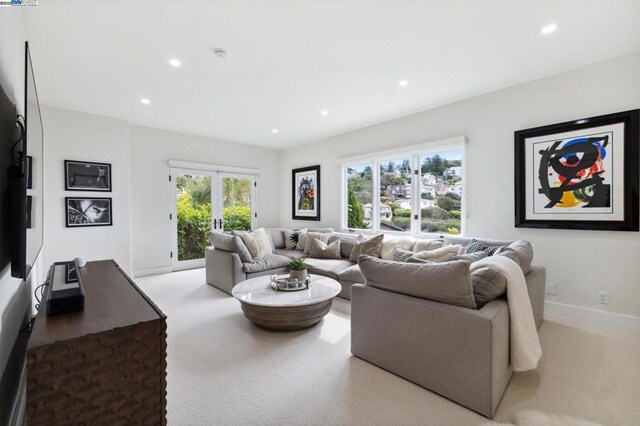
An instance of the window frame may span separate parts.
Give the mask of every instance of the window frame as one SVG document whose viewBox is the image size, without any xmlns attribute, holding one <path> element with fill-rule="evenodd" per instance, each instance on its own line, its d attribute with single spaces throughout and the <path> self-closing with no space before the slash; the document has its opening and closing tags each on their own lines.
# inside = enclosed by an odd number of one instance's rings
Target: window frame
<svg viewBox="0 0 640 426">
<path fill-rule="evenodd" d="M 341 175 L 340 184 L 340 225 L 342 232 L 351 233 L 359 232 L 366 233 L 382 233 L 397 236 L 407 236 L 429 238 L 441 237 L 441 233 L 421 232 L 420 192 L 421 188 L 421 158 L 425 156 L 434 155 L 444 151 L 455 150 L 462 150 L 462 164 L 463 188 L 461 198 L 461 227 L 460 236 L 464 236 L 466 228 L 466 219 L 468 215 L 467 191 L 465 181 L 467 176 L 466 155 L 466 137 L 461 136 L 453 138 L 379 152 L 351 157 L 338 160 Z M 380 185 L 380 163 L 400 158 L 409 158 L 414 176 L 411 183 L 411 225 L 408 231 L 397 231 L 381 230 L 379 213 L 381 192 Z M 370 229 L 347 228 L 347 199 L 348 195 L 347 186 L 347 171 L 349 167 L 364 165 L 372 165 L 373 181 L 372 208 L 372 225 Z"/>
</svg>

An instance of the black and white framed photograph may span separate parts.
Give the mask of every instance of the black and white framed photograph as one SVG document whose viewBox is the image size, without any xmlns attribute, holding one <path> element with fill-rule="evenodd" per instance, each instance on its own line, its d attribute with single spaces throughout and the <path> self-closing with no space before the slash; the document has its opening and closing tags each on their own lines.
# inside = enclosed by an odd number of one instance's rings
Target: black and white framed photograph
<svg viewBox="0 0 640 426">
<path fill-rule="evenodd" d="M 112 198 L 83 198 L 65 197 L 66 217 L 66 227 L 112 226 Z"/>
<path fill-rule="evenodd" d="M 26 184 L 27 189 L 32 189 L 32 169 L 33 157 L 31 156 L 26 156 L 25 166 L 25 170 Z"/>
<path fill-rule="evenodd" d="M 639 188 L 639 109 L 528 129 L 515 132 L 515 193 L 516 227 L 565 229 L 635 231 L 639 230 L 638 192 Z"/>
<path fill-rule="evenodd" d="M 65 189 L 69 191 L 90 191 L 111 192 L 111 164 L 81 161 L 65 160 Z"/>
</svg>

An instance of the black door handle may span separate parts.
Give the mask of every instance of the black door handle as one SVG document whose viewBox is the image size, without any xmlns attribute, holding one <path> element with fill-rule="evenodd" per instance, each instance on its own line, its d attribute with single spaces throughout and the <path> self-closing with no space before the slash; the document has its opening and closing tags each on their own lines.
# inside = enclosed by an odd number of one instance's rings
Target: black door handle
<svg viewBox="0 0 640 426">
<path fill-rule="evenodd" d="M 214 219 L 213 224 L 213 228 L 214 230 L 217 229 L 217 223 L 216 219 Z"/>
</svg>

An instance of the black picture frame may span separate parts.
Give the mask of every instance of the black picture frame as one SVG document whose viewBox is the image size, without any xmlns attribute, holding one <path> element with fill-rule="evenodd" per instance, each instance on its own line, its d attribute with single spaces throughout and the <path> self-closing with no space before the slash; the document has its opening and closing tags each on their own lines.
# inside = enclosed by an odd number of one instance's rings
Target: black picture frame
<svg viewBox="0 0 640 426">
<path fill-rule="evenodd" d="M 297 220 L 320 221 L 321 198 L 320 182 L 321 184 L 320 165 L 299 168 L 292 170 L 292 219 Z M 305 209 L 303 204 L 307 199 L 307 207 L 310 197 L 313 202 L 313 209 Z M 299 191 L 312 191 L 309 197 L 309 193 L 304 195 Z M 302 179 L 312 180 L 312 182 L 303 183 Z M 303 188 L 308 185 L 312 185 L 311 188 L 305 189 Z"/>
<path fill-rule="evenodd" d="M 65 190 L 70 191 L 99 192 L 112 192 L 112 181 L 111 164 L 105 163 L 70 160 L 64 160 L 65 180 Z"/>
<path fill-rule="evenodd" d="M 33 201 L 32 196 L 28 195 L 26 198 L 26 228 L 28 229 L 32 229 L 32 209 Z"/>
<path fill-rule="evenodd" d="M 26 156 L 25 166 L 26 188 L 29 189 L 33 189 L 32 186 L 33 185 L 32 178 L 32 169 L 33 157 L 31 156 Z"/>
<path fill-rule="evenodd" d="M 640 110 L 631 110 L 517 131 L 514 133 L 515 155 L 515 227 L 522 228 L 622 231 L 639 231 L 639 176 Z M 572 210 L 566 214 L 543 211 L 576 200 L 586 204 Z M 554 187 L 549 184 L 550 176 L 560 176 L 559 185 Z M 610 165 L 598 170 L 597 165 L 602 163 L 608 152 Z M 578 143 L 580 148 L 576 151 L 566 150 L 567 146 Z M 570 178 L 559 174 L 558 170 L 568 171 L 563 173 L 572 174 Z M 586 167 L 593 159 L 596 170 Z M 571 192 L 569 200 L 564 202 L 565 192 Z M 577 198 L 573 195 L 582 189 L 581 198 Z M 575 219 L 581 215 L 589 219 L 583 220 Z M 536 163 L 536 156 L 540 156 L 540 162 Z M 587 198 L 582 194 L 591 191 Z M 567 189 L 570 185 L 578 189 Z M 583 207 L 591 208 L 582 212 Z M 609 145 L 609 150 L 601 151 Z M 615 150 L 622 144 L 622 149 Z M 608 209 L 612 212 L 603 212 Z"/>
<path fill-rule="evenodd" d="M 113 226 L 113 220 L 112 198 L 90 197 L 65 197 L 65 207 L 66 227 L 71 228 L 101 226 Z"/>
<path fill-rule="evenodd" d="M 65 277 L 65 283 L 67 284 L 74 283 L 78 282 L 78 272 L 76 263 L 73 261 L 71 261 L 66 263 L 65 272 L 66 272 Z"/>
</svg>

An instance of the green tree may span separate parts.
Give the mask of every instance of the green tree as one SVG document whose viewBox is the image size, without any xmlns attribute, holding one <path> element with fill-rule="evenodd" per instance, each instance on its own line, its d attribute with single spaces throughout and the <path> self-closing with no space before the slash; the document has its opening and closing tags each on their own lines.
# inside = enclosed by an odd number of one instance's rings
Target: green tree
<svg viewBox="0 0 640 426">
<path fill-rule="evenodd" d="M 369 227 L 369 223 L 364 220 L 364 210 L 363 206 L 357 199 L 355 193 L 351 188 L 348 191 L 348 225 L 347 223 L 348 228 L 359 229 L 365 229 Z"/>
<path fill-rule="evenodd" d="M 406 180 L 401 177 L 395 176 L 394 174 L 390 173 L 385 173 L 381 175 L 380 179 L 380 183 L 381 187 L 385 187 L 389 185 L 402 185 L 406 184 Z"/>
<path fill-rule="evenodd" d="M 432 174 L 438 178 L 443 176 L 445 171 L 449 168 L 448 162 L 437 154 L 430 157 L 426 157 L 423 162 L 421 169 L 423 174 L 428 173 Z"/>
<path fill-rule="evenodd" d="M 457 201 L 461 201 L 461 196 L 457 194 L 452 192 L 449 192 L 444 195 L 444 196 L 452 199 Z"/>
<path fill-rule="evenodd" d="M 206 204 L 194 205 L 191 195 L 186 191 L 179 196 L 177 201 L 178 237 L 178 259 L 182 260 L 199 259 L 204 257 L 204 251 L 208 244 L 208 236 L 211 229 L 211 203 Z"/>
<path fill-rule="evenodd" d="M 441 196 L 436 198 L 436 205 L 441 208 L 449 212 L 449 211 L 456 210 L 460 210 L 461 205 L 460 201 L 454 200 L 451 198 L 445 196 Z"/>
</svg>

